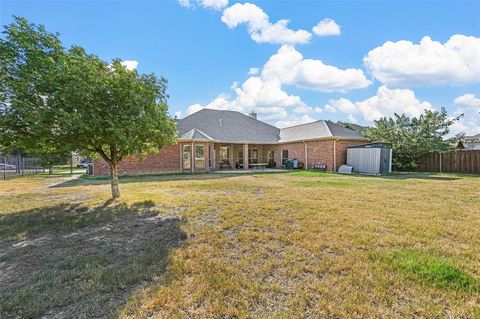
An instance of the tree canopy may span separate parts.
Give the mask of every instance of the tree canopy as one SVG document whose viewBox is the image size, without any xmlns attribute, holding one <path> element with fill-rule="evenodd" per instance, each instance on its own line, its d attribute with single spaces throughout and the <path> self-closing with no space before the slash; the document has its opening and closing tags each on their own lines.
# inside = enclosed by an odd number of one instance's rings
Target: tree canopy
<svg viewBox="0 0 480 319">
<path fill-rule="evenodd" d="M 176 141 L 175 121 L 168 114 L 167 96 L 166 92 L 167 82 L 163 77 L 159 78 L 153 74 L 140 74 L 135 70 L 128 70 L 118 58 L 109 63 L 77 46 L 65 49 L 62 45 L 58 34 L 47 32 L 43 26 L 32 24 L 22 18 L 16 18 L 15 22 L 6 26 L 3 32 L 4 38 L 0 40 L 0 132 L 4 138 L 2 144 L 19 146 L 42 153 L 48 152 L 79 151 L 91 157 L 102 157 L 110 166 L 112 181 L 112 197 L 119 197 L 117 170 L 118 165 L 125 157 L 138 154 L 156 153 L 162 147 Z"/>
<path fill-rule="evenodd" d="M 461 117 L 449 119 L 446 111 L 443 107 L 440 111 L 425 110 L 420 116 L 411 118 L 405 115 L 394 114 L 394 117 L 389 118 L 385 117 L 375 121 L 375 125 L 362 133 L 372 141 L 382 141 L 392 143 L 393 155 L 393 165 L 398 169 L 408 170 L 416 168 L 423 157 L 432 152 L 441 152 L 450 149 L 450 143 L 443 138 L 448 135 L 450 126 Z"/>
</svg>

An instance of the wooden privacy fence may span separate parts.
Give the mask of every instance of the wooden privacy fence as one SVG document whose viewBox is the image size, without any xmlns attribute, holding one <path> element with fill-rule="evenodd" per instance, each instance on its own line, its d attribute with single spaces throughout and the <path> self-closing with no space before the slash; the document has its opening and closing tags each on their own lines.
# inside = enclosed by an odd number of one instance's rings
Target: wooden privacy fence
<svg viewBox="0 0 480 319">
<path fill-rule="evenodd" d="M 480 174 L 480 150 L 455 150 L 443 153 L 432 153 L 426 157 L 422 163 L 418 166 L 418 171 L 431 172 L 440 172 L 463 173 Z"/>
</svg>

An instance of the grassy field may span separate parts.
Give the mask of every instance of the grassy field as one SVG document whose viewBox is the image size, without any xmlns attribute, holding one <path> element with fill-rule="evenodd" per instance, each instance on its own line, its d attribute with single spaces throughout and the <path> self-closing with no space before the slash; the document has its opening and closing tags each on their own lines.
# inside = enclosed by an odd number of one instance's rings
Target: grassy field
<svg viewBox="0 0 480 319">
<path fill-rule="evenodd" d="M 128 177 L 121 179 L 122 201 L 111 203 L 108 180 L 54 176 L 31 177 L 0 182 L 0 318 L 98 318 L 109 317 L 132 318 L 308 318 L 480 318 L 480 178 L 471 176 L 407 174 L 382 177 L 346 176 L 306 172 L 280 174 Z"/>
</svg>

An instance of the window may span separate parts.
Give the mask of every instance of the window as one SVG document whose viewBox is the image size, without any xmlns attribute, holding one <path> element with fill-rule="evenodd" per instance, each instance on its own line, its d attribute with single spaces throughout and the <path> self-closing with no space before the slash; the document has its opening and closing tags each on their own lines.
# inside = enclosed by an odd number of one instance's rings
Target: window
<svg viewBox="0 0 480 319">
<path fill-rule="evenodd" d="M 258 150 L 256 149 L 249 149 L 248 151 L 248 155 L 249 163 L 253 163 L 254 164 L 258 163 Z"/>
<path fill-rule="evenodd" d="M 191 146 L 189 145 L 183 145 L 183 169 L 191 169 Z"/>
<path fill-rule="evenodd" d="M 230 165 L 229 156 L 229 147 L 227 146 L 223 146 L 219 148 L 219 163 L 221 167 Z"/>
<path fill-rule="evenodd" d="M 268 153 L 268 161 L 269 163 L 274 162 L 275 162 L 275 154 L 274 150 L 270 150 Z"/>
<path fill-rule="evenodd" d="M 243 149 L 239 149 L 238 154 L 238 162 L 239 164 L 243 164 Z"/>
<path fill-rule="evenodd" d="M 286 160 L 287 162 L 288 156 L 288 150 L 282 150 L 281 156 L 282 154 L 281 159 L 282 165 L 285 165 Z"/>
<path fill-rule="evenodd" d="M 205 169 L 205 154 L 204 145 L 195 145 L 195 169 L 200 169 L 198 170 Z"/>
</svg>

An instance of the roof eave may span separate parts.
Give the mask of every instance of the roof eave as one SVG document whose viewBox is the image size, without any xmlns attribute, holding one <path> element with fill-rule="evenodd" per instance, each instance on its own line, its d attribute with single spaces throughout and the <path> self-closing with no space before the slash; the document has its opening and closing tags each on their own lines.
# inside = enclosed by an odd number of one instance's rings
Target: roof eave
<svg viewBox="0 0 480 319">
<path fill-rule="evenodd" d="M 178 139 L 179 142 L 207 142 L 221 144 L 253 144 L 270 145 L 274 145 L 291 143 L 316 141 L 325 140 L 335 140 L 358 141 L 368 141 L 368 139 L 363 137 L 347 137 L 332 136 L 328 137 L 315 138 L 305 139 L 299 139 L 284 141 L 233 141 L 223 140 L 191 139 Z"/>
<path fill-rule="evenodd" d="M 302 141 L 308 142 L 312 141 L 329 140 L 338 140 L 357 141 L 368 141 L 368 139 L 364 137 L 344 137 L 334 136 L 330 136 L 328 137 L 314 138 L 304 139 L 300 139 L 284 141 L 280 141 L 276 144 L 282 144 L 300 142 L 304 142 Z"/>
</svg>

